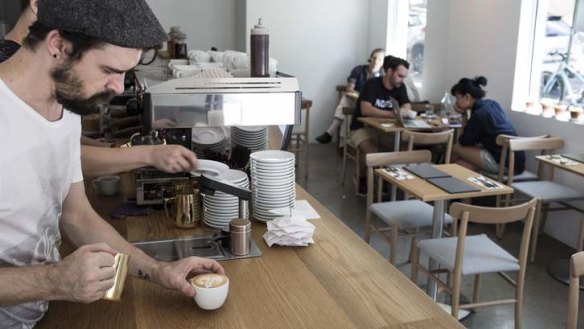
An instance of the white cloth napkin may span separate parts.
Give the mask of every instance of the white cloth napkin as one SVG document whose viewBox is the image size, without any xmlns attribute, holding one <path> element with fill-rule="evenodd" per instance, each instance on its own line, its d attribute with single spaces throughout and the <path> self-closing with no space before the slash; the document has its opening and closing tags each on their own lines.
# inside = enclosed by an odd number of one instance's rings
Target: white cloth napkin
<svg viewBox="0 0 584 329">
<path fill-rule="evenodd" d="M 311 243 L 315 243 L 312 238 L 315 230 L 315 226 L 307 221 L 303 216 L 283 216 L 275 219 L 266 223 L 268 231 L 262 236 L 270 248 L 274 244 L 285 246 L 307 246 Z"/>
</svg>

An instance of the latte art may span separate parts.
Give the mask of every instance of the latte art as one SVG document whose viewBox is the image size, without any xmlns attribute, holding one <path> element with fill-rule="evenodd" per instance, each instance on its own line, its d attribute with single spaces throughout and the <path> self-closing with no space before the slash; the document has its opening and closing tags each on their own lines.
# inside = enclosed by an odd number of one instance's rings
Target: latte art
<svg viewBox="0 0 584 329">
<path fill-rule="evenodd" d="M 228 282 L 228 278 L 223 275 L 212 273 L 205 274 L 199 275 L 191 279 L 192 284 L 197 287 L 204 288 L 214 288 L 222 286 Z"/>
</svg>

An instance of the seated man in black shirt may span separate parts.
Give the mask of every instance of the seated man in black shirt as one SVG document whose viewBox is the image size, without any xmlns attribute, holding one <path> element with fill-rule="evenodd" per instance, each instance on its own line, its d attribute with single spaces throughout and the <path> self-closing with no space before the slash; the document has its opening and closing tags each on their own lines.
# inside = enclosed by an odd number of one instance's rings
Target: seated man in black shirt
<svg viewBox="0 0 584 329">
<path fill-rule="evenodd" d="M 392 56 L 386 56 L 383 63 L 384 75 L 381 77 L 369 79 L 363 87 L 358 100 L 355 113 L 351 123 L 351 140 L 359 149 L 362 155 L 361 163 L 364 163 L 364 156 L 369 153 L 379 152 L 380 147 L 378 142 L 383 133 L 373 127 L 365 127 L 357 118 L 362 117 L 394 118 L 395 113 L 394 108 L 398 105 L 403 116 L 412 109 L 404 81 L 408 74 L 409 64 L 406 60 Z M 360 177 L 360 184 L 366 191 L 365 181 L 365 177 Z"/>
<path fill-rule="evenodd" d="M 457 84 L 452 87 L 451 94 L 456 97 L 455 110 L 463 115 L 462 131 L 457 144 L 453 148 L 452 161 L 472 170 L 481 171 L 489 173 L 498 173 L 502 147 L 496 144 L 496 137 L 501 134 L 517 136 L 517 132 L 512 125 L 509 118 L 498 102 L 484 98 L 486 93 L 481 87 L 487 85 L 487 79 L 481 76 L 474 79 L 462 78 Z M 525 152 L 515 152 L 515 175 L 523 172 L 525 168 Z M 466 110 L 471 110 L 471 117 L 467 120 Z"/>
</svg>

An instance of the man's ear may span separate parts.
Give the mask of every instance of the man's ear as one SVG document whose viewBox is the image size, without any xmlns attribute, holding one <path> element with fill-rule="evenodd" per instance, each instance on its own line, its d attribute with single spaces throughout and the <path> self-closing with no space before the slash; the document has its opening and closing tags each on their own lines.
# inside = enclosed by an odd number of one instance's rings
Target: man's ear
<svg viewBox="0 0 584 329">
<path fill-rule="evenodd" d="M 51 56 L 56 58 L 65 56 L 65 43 L 59 31 L 55 29 L 49 32 L 46 37 L 46 46 L 47 50 Z"/>
<path fill-rule="evenodd" d="M 30 7 L 32 11 L 35 15 L 36 17 L 38 10 L 38 0 L 30 0 Z"/>
</svg>

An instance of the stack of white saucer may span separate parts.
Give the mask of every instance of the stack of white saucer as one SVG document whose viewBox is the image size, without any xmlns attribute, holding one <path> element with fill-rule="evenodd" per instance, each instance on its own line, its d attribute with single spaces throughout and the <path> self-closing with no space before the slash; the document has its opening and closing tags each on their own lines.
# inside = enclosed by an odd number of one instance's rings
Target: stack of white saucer
<svg viewBox="0 0 584 329">
<path fill-rule="evenodd" d="M 232 127 L 231 132 L 231 144 L 232 148 L 238 145 L 248 148 L 252 152 L 261 151 L 266 149 L 267 145 L 267 127 L 263 126 L 242 126 L 240 127 Z"/>
<path fill-rule="evenodd" d="M 218 153 L 222 154 L 225 152 L 226 140 L 226 135 L 224 130 L 220 127 L 198 127 L 192 129 L 192 150 L 196 153 L 198 158 L 205 159 L 204 153 L 206 149 Z"/>
<path fill-rule="evenodd" d="M 229 222 L 234 219 L 239 217 L 239 201 L 238 197 L 217 191 L 212 195 L 203 195 L 204 223 L 208 226 L 214 228 L 221 229 L 229 225 Z M 209 178 L 238 187 L 249 188 L 249 181 L 246 172 L 230 169 L 220 173 L 219 176 L 213 176 Z"/>
<path fill-rule="evenodd" d="M 252 203 L 253 217 L 258 220 L 263 221 L 268 221 L 277 216 L 269 210 L 287 207 L 294 210 L 296 197 L 295 192 L 295 158 L 293 153 L 282 151 L 271 150 L 255 152 L 250 155 L 250 162 L 252 186 Z"/>
</svg>

